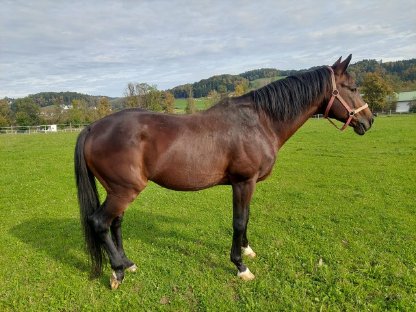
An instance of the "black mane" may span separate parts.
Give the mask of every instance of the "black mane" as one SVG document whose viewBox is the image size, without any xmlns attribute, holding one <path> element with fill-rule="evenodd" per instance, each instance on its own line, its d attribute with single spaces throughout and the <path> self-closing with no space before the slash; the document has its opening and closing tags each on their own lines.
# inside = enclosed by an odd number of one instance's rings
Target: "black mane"
<svg viewBox="0 0 416 312">
<path fill-rule="evenodd" d="M 257 111 L 264 111 L 271 119 L 284 121 L 293 119 L 300 114 L 318 99 L 322 100 L 325 95 L 329 93 L 331 80 L 329 70 L 325 67 L 321 67 L 315 70 L 306 72 L 298 75 L 290 76 L 284 79 L 273 82 L 261 88 L 251 92 L 252 100 L 254 101 Z"/>
</svg>

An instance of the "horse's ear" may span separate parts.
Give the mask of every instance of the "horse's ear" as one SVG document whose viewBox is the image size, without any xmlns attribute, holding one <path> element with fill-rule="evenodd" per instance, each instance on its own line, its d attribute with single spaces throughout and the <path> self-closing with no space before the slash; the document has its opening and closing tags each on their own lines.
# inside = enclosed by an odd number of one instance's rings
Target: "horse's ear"
<svg viewBox="0 0 416 312">
<path fill-rule="evenodd" d="M 335 73 L 336 74 L 340 75 L 344 73 L 346 70 L 351 60 L 352 56 L 352 54 L 350 54 L 344 61 L 340 62 L 341 59 L 340 59 L 333 65 L 333 69 Z"/>
<path fill-rule="evenodd" d="M 334 69 L 340 64 L 342 57 L 338 57 L 340 58 L 332 65 L 333 70 Z"/>
</svg>

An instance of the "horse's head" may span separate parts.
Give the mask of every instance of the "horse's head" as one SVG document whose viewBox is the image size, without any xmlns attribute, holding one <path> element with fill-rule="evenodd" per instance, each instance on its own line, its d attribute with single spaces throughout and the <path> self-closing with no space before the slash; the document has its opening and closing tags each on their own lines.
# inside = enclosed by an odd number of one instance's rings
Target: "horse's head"
<svg viewBox="0 0 416 312">
<path fill-rule="evenodd" d="M 340 58 L 330 67 L 328 67 L 331 73 L 332 94 L 325 111 L 325 118 L 331 117 L 336 119 L 345 123 L 341 130 L 344 130 L 348 125 L 352 126 L 357 134 L 362 135 L 368 130 L 369 130 L 374 120 L 373 115 L 368 106 L 363 100 L 360 95 L 353 79 L 346 70 L 350 62 L 352 55 L 349 55 L 342 63 Z"/>
</svg>

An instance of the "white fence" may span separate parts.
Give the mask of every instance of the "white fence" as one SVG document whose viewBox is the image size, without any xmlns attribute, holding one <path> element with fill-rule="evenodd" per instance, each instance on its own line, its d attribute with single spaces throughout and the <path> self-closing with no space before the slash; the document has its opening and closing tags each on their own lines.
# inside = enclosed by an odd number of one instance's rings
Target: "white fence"
<svg viewBox="0 0 416 312">
<path fill-rule="evenodd" d="M 0 127 L 0 134 L 22 134 L 45 133 L 68 132 L 79 132 L 88 124 L 56 124 L 54 125 L 48 125 L 26 126 L 20 126 Z"/>
</svg>

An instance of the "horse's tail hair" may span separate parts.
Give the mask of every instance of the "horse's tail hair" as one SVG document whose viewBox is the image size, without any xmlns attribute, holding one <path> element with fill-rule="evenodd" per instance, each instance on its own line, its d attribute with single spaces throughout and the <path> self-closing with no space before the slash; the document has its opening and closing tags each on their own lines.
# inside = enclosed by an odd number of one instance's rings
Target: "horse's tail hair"
<svg viewBox="0 0 416 312">
<path fill-rule="evenodd" d="M 86 249 L 89 254 L 91 261 L 93 275 L 98 276 L 102 273 L 102 269 L 104 257 L 102 243 L 89 218 L 100 205 L 100 202 L 95 180 L 93 173 L 88 168 L 84 155 L 84 144 L 90 130 L 88 126 L 79 134 L 76 145 L 74 158 L 75 170 L 75 175 L 80 213 L 81 225 L 84 235 Z"/>
</svg>

